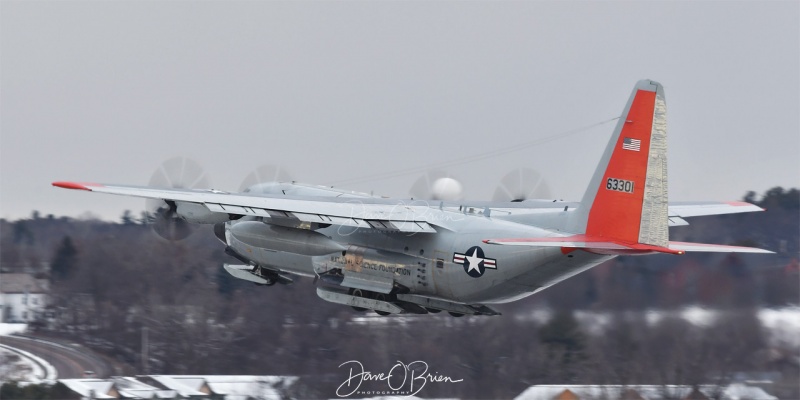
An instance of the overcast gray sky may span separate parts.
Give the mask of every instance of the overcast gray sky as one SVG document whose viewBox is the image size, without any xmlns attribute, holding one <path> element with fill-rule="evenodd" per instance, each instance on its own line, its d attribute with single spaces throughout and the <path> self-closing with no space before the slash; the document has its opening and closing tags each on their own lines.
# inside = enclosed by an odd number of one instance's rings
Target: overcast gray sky
<svg viewBox="0 0 800 400">
<path fill-rule="evenodd" d="M 800 187 L 800 2 L 783 2 L 296 2 L 220 1 L 124 2 L 4 1 L 0 2 L 0 217 L 28 217 L 34 208 L 45 214 L 77 216 L 87 211 L 116 220 L 124 209 L 142 210 L 144 201 L 52 188 L 55 180 L 145 184 L 162 161 L 174 156 L 189 156 L 203 164 L 217 189 L 235 190 L 250 171 L 262 164 L 280 164 L 301 182 L 328 184 L 373 174 L 427 165 L 537 140 L 618 116 L 636 80 L 649 77 L 664 84 L 668 107 L 670 200 L 733 200 L 750 190 L 761 192 L 773 186 Z M 607 124 L 505 156 L 451 166 L 450 171 L 464 183 L 466 198 L 489 199 L 500 177 L 522 165 L 543 173 L 557 198 L 579 200 L 614 126 Z M 419 173 L 389 179 L 358 181 L 347 188 L 404 197 Z"/>
</svg>

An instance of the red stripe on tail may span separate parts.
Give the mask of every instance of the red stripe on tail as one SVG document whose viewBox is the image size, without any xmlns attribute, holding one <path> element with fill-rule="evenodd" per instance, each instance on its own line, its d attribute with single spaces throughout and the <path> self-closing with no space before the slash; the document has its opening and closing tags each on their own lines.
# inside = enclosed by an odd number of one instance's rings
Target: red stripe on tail
<svg viewBox="0 0 800 400">
<path fill-rule="evenodd" d="M 611 238 L 633 243 L 638 242 L 644 192 L 656 95 L 655 91 L 637 90 L 629 112 L 625 117 L 625 121 L 602 180 L 597 188 L 596 196 L 589 212 L 586 228 L 586 236 Z M 623 149 L 623 144 L 626 138 L 640 141 L 639 151 Z M 618 187 L 627 184 L 619 181 L 633 182 L 630 193 L 626 187 Z"/>
</svg>

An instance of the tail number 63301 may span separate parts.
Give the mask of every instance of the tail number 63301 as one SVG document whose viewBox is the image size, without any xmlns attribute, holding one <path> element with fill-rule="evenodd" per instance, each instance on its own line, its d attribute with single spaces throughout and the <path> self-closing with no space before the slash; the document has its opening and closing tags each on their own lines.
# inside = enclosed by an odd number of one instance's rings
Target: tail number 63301
<svg viewBox="0 0 800 400">
<path fill-rule="evenodd" d="M 632 181 L 614 178 L 607 178 L 606 189 L 616 191 L 628 193 L 633 193 L 634 189 L 634 182 Z"/>
</svg>

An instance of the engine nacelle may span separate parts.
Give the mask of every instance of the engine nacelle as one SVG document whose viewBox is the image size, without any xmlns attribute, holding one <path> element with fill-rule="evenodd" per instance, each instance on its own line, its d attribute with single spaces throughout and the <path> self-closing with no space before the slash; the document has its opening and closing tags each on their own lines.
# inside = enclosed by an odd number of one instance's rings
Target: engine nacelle
<svg viewBox="0 0 800 400">
<path fill-rule="evenodd" d="M 229 214 L 214 212 L 211 211 L 202 204 L 189 202 L 176 202 L 176 211 L 179 216 L 189 222 L 201 224 L 215 224 L 232 220 Z"/>
<path fill-rule="evenodd" d="M 232 238 L 252 247 L 263 249 L 279 251 L 311 256 L 318 256 L 345 251 L 346 247 L 324 235 L 311 230 L 293 228 L 253 221 L 240 221 L 232 224 L 228 231 Z"/>
</svg>

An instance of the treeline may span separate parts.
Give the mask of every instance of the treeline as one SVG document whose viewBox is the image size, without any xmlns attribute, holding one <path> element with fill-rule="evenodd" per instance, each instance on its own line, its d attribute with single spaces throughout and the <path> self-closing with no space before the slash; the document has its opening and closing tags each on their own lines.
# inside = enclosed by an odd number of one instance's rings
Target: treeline
<svg viewBox="0 0 800 400">
<path fill-rule="evenodd" d="M 202 226 L 188 239 L 171 244 L 125 213 L 121 223 L 33 215 L 30 219 L 0 222 L 0 267 L 5 271 L 30 271 L 51 281 L 53 319 L 42 319 L 35 327 L 42 333 L 77 340 L 128 365 L 131 374 L 274 374 L 303 376 L 314 397 L 330 398 L 348 373 L 337 368 L 344 361 L 359 360 L 372 371 L 384 372 L 398 361 L 424 360 L 439 373 L 465 380 L 457 384 L 430 384 L 421 395 L 475 398 L 511 398 L 530 385 L 564 383 L 671 384 L 726 383 L 739 371 L 777 371 L 789 377 L 797 377 L 796 349 L 778 348 L 769 343 L 756 318 L 756 308 L 798 305 L 797 255 L 799 251 L 800 192 L 775 188 L 759 197 L 748 193 L 744 198 L 767 208 L 769 212 L 690 219 L 691 226 L 671 229 L 672 240 L 758 246 L 779 252 L 775 255 L 706 255 L 631 257 L 618 258 L 524 300 L 500 307 L 503 317 L 454 318 L 439 316 L 371 318 L 317 298 L 310 278 L 288 286 L 260 287 L 229 277 L 220 266 L 230 260 L 208 226 Z M 644 310 L 674 310 L 690 304 L 731 311 L 701 327 L 671 316 L 649 321 Z M 604 312 L 608 319 L 600 328 L 578 323 L 573 310 Z M 549 308 L 552 318 L 540 318 L 536 311 Z M 146 359 L 142 359 L 144 336 L 147 340 Z M 796 398 L 800 393 L 785 390 Z"/>
<path fill-rule="evenodd" d="M 8 382 L 0 385 L 0 398 L 11 400 L 80 400 L 80 396 L 61 383 L 48 384 L 44 383 L 40 384 L 34 384 L 20 385 L 16 382 Z"/>
</svg>

